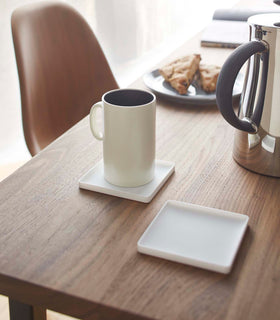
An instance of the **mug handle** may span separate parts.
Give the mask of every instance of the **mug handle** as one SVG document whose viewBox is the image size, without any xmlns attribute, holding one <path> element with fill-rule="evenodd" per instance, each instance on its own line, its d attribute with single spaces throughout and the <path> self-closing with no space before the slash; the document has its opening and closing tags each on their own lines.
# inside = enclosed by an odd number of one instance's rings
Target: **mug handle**
<svg viewBox="0 0 280 320">
<path fill-rule="evenodd" d="M 217 81 L 216 94 L 217 105 L 222 115 L 231 125 L 240 130 L 252 133 L 256 133 L 257 132 L 262 112 L 266 83 L 268 64 L 268 57 L 266 45 L 259 41 L 251 41 L 240 46 L 232 52 L 224 64 L 221 70 Z M 238 73 L 243 65 L 250 57 L 257 53 L 262 53 L 262 58 L 264 62 L 264 69 L 262 75 L 260 86 L 260 94 L 261 96 L 251 119 L 247 118 L 239 119 L 234 112 L 232 101 L 232 95 L 234 83 Z"/>
<path fill-rule="evenodd" d="M 98 108 L 103 109 L 102 102 L 97 102 L 91 107 L 90 114 L 90 128 L 92 133 L 95 138 L 102 141 L 103 139 L 103 133 L 99 131 L 96 130 L 96 120 L 97 110 Z"/>
</svg>

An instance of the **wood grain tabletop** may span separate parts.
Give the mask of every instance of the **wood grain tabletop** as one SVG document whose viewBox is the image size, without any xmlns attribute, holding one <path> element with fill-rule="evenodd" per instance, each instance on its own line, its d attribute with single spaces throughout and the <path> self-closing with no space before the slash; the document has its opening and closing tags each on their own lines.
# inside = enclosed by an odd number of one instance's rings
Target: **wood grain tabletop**
<svg viewBox="0 0 280 320">
<path fill-rule="evenodd" d="M 78 179 L 102 158 L 102 144 L 92 137 L 87 117 L 77 124 L 0 184 L 0 293 L 22 302 L 43 307 L 84 319 L 231 319 L 280 319 L 279 303 L 280 297 L 280 180 L 250 172 L 239 166 L 232 158 L 234 129 L 225 122 L 215 106 L 188 106 L 157 99 L 157 158 L 176 162 L 176 171 L 150 203 L 146 204 L 79 189 Z M 163 205 L 170 199 L 246 214 L 250 217 L 249 225 L 230 274 L 225 275 L 137 253 L 137 241 Z M 198 35 L 176 51 L 166 61 L 190 52 L 200 52 L 205 61 L 221 65 L 231 51 L 227 49 L 200 48 Z M 146 88 L 140 78 L 132 87 Z"/>
</svg>

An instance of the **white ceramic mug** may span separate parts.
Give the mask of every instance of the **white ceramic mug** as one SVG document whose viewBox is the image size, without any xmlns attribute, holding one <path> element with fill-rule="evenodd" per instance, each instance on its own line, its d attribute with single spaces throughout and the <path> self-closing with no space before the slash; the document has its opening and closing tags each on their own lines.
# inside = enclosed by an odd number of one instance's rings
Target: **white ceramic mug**
<svg viewBox="0 0 280 320">
<path fill-rule="evenodd" d="M 105 93 L 102 97 L 102 102 L 99 102 L 92 106 L 90 113 L 90 125 L 93 135 L 99 140 L 103 141 L 104 177 L 109 183 L 124 187 L 135 187 L 146 184 L 154 178 L 155 154 L 155 130 L 156 108 L 156 99 L 154 95 L 147 91 L 135 89 L 117 89 Z M 103 109 L 103 132 L 98 131 L 96 127 L 96 117 L 98 108 Z"/>
</svg>

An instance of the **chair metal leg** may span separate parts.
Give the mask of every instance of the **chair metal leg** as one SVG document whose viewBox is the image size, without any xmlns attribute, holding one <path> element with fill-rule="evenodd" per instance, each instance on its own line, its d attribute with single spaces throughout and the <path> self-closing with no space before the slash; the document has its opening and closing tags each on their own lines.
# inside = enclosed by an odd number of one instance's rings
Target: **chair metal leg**
<svg viewBox="0 0 280 320">
<path fill-rule="evenodd" d="M 15 300 L 9 298 L 9 302 L 10 320 L 46 320 L 46 309 L 22 303 Z"/>
</svg>

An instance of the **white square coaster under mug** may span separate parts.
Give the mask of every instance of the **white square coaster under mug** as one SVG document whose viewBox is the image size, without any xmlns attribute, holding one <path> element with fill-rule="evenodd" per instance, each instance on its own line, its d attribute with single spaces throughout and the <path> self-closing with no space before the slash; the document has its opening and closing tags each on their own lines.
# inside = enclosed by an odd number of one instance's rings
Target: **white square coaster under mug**
<svg viewBox="0 0 280 320">
<path fill-rule="evenodd" d="M 80 188 L 91 190 L 143 202 L 149 202 L 174 171 L 175 165 L 171 162 L 161 161 L 155 159 L 156 100 L 155 95 L 145 90 L 131 89 L 117 89 L 105 93 L 102 97 L 102 101 L 97 103 L 91 108 L 90 115 L 90 128 L 95 138 L 103 142 L 103 157 L 102 164 L 97 164 L 82 177 L 79 182 Z M 97 109 L 101 109 L 103 114 L 103 132 L 99 131 L 96 126 Z"/>
</svg>

